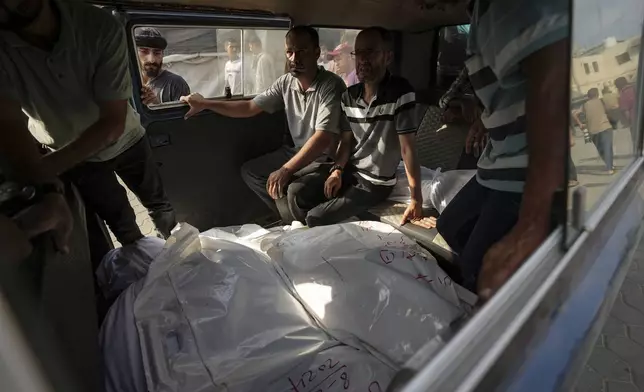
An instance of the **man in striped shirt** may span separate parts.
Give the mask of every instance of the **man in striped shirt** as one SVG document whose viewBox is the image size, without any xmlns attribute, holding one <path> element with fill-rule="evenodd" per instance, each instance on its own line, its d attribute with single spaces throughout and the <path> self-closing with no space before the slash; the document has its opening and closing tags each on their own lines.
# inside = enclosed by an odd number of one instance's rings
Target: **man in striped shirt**
<svg viewBox="0 0 644 392">
<path fill-rule="evenodd" d="M 396 169 L 402 158 L 407 172 L 412 200 L 405 212 L 401 223 L 422 219 L 422 199 L 420 177 L 420 167 L 415 155 L 415 135 L 420 119 L 416 108 L 415 95 L 412 87 L 405 79 L 389 74 L 387 67 L 393 58 L 391 33 L 377 26 L 363 30 L 357 37 L 354 54 L 360 83 L 349 87 L 342 97 L 342 108 L 345 115 L 341 126 L 342 134 L 334 165 L 320 165 L 317 171 L 302 177 L 291 184 L 288 190 L 289 208 L 296 219 L 307 223 L 309 227 L 336 223 L 365 211 L 386 199 L 396 182 Z"/>
<path fill-rule="evenodd" d="M 491 138 L 479 159 L 477 174 L 456 196 L 438 220 L 438 231 L 458 254 L 465 286 L 474 291 L 478 285 L 479 296 L 488 299 L 545 239 L 551 228 L 551 210 L 555 192 L 563 185 L 569 102 L 567 96 L 569 70 L 566 60 L 569 56 L 568 28 L 569 24 L 569 2 L 556 0 L 475 0 L 472 6 L 472 19 L 468 47 L 469 57 L 466 63 L 470 81 L 484 109 L 481 119 Z"/>
</svg>

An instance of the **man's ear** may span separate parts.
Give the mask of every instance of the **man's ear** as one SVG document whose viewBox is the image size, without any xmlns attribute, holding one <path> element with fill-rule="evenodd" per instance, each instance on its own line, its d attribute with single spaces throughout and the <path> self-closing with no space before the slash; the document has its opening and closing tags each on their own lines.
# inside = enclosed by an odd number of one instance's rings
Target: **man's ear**
<svg viewBox="0 0 644 392">
<path fill-rule="evenodd" d="M 320 57 L 321 53 L 321 50 L 319 46 L 318 47 L 317 46 L 315 50 L 316 58 L 316 59 Z"/>
</svg>

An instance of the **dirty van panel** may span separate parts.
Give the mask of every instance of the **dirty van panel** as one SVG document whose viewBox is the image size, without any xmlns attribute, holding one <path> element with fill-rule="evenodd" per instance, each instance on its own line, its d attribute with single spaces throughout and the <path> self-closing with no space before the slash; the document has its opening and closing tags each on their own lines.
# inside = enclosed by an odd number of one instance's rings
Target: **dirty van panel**
<svg viewBox="0 0 644 392">
<path fill-rule="evenodd" d="M 233 119 L 213 114 L 198 116 L 189 120 L 177 119 L 151 123 L 146 129 L 153 143 L 158 138 L 169 139 L 169 145 L 153 148 L 154 157 L 159 165 L 166 191 L 177 213 L 178 220 L 189 222 L 202 231 L 213 227 L 247 223 L 267 213 L 268 209 L 261 202 L 249 189 L 240 177 L 240 168 L 243 162 L 276 149 L 281 145 L 284 129 L 283 111 L 275 114 L 262 114 L 256 117 L 247 119 Z"/>
</svg>

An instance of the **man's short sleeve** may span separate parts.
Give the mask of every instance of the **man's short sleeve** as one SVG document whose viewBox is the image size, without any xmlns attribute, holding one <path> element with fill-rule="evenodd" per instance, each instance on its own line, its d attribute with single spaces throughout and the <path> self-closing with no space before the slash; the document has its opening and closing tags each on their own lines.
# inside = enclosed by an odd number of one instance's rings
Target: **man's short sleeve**
<svg viewBox="0 0 644 392">
<path fill-rule="evenodd" d="M 400 134 L 416 132 L 419 125 L 418 109 L 413 88 L 407 81 L 403 79 L 400 88 L 400 95 L 396 102 L 394 115 L 395 119 L 396 131 Z"/>
<path fill-rule="evenodd" d="M 507 73 L 511 71 L 530 55 L 569 36 L 569 2 L 557 0 L 500 0 L 492 3 L 486 14 L 481 15 L 480 19 L 490 18 L 489 23 L 484 24 L 491 30 L 486 36 L 490 37 L 491 47 L 485 50 L 484 57 L 488 58 L 492 57 L 493 70 L 499 79 L 503 78 Z"/>
<path fill-rule="evenodd" d="M 263 110 L 268 113 L 273 113 L 284 108 L 284 92 L 286 80 L 286 74 L 276 80 L 271 86 L 264 91 L 253 98 L 253 102 Z"/>
<path fill-rule="evenodd" d="M 341 132 L 352 132 L 351 126 L 345 111 L 345 108 L 348 103 L 349 99 L 349 93 L 347 89 L 342 95 L 341 106 L 342 111 L 340 115 L 340 123 L 339 128 Z"/>
<path fill-rule="evenodd" d="M 100 13 L 104 13 L 99 22 L 102 25 L 96 45 L 99 51 L 93 81 L 94 97 L 98 102 L 105 101 L 122 100 L 131 98 L 132 94 L 132 84 L 129 69 L 127 46 L 125 38 L 125 31 L 123 27 L 115 18 L 101 10 Z"/>
<path fill-rule="evenodd" d="M 346 90 L 346 86 L 342 80 L 339 77 L 331 79 L 329 83 L 321 92 L 319 104 L 317 111 L 315 130 L 335 133 L 339 133 L 340 123 L 343 112 L 341 103 L 343 94 Z"/>
<path fill-rule="evenodd" d="M 179 101 L 181 96 L 186 96 L 190 94 L 190 88 L 188 84 L 181 76 L 177 75 L 172 82 L 171 87 L 171 101 Z"/>
</svg>

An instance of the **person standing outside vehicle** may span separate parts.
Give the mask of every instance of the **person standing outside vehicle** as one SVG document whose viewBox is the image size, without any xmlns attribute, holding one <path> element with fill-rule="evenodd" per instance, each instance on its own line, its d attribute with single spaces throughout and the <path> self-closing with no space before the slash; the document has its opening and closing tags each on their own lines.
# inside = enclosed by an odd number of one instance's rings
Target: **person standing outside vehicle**
<svg viewBox="0 0 644 392">
<path fill-rule="evenodd" d="M 569 55 L 569 5 L 567 1 L 549 0 L 476 0 L 471 4 L 472 18 L 468 46 L 470 56 L 466 62 L 470 81 L 484 109 L 481 120 L 489 135 L 489 141 L 483 150 L 478 163 L 477 175 L 457 194 L 438 219 L 438 231 L 458 255 L 457 263 L 461 268 L 466 288 L 477 291 L 482 301 L 490 298 L 550 233 L 552 207 L 556 192 L 564 186 L 564 170 L 569 104 L 567 90 L 569 69 L 565 60 Z"/>
<path fill-rule="evenodd" d="M 351 55 L 352 47 L 349 43 L 342 43 L 329 53 L 334 62 L 334 72 L 342 77 L 347 87 L 357 84 L 359 81 L 356 74 L 355 63 Z"/>
<path fill-rule="evenodd" d="M 132 243 L 142 237 L 125 190 L 117 181 L 115 171 L 147 208 L 158 229 L 167 237 L 176 223 L 173 209 L 165 195 L 158 170 L 152 159 L 150 147 L 138 117 L 128 102 L 132 92 L 124 30 L 117 20 L 103 10 L 88 4 L 55 0 L 22 0 L 15 3 L 15 9 L 5 5 L 1 11 L 9 15 L 0 26 L 0 98 L 3 102 L 0 112 L 3 118 L 20 118 L 22 110 L 28 116 L 28 123 L 15 121 L 5 125 L 5 135 L 22 133 L 27 127 L 36 140 L 47 147 L 49 152 L 42 157 L 42 163 L 52 175 L 61 175 L 77 187 L 85 203 L 105 221 L 122 244 Z"/>
<path fill-rule="evenodd" d="M 341 97 L 346 88 L 341 78 L 316 64 L 320 54 L 318 32 L 310 26 L 295 26 L 288 31 L 285 38 L 285 49 L 289 72 L 279 78 L 266 90 L 252 100 L 232 101 L 208 100 L 196 93 L 180 98 L 190 106 L 186 119 L 201 111 L 207 109 L 226 116 L 239 118 L 255 116 L 264 111 L 270 114 L 284 108 L 288 125 L 295 147 L 284 146 L 273 152 L 247 162 L 241 168 L 242 177 L 247 184 L 275 214 L 279 214 L 275 200 L 283 198 L 286 194 L 287 187 L 298 171 L 316 160 L 326 160 L 325 154 L 336 139 L 339 129 L 339 121 L 341 113 Z"/>
<path fill-rule="evenodd" d="M 619 109 L 621 110 L 622 118 L 626 127 L 630 127 L 630 130 L 632 139 L 632 143 L 634 154 L 637 150 L 638 132 L 635 128 L 635 108 L 636 100 L 635 87 L 631 84 L 628 83 L 625 77 L 619 77 L 614 82 L 616 87 L 619 91 L 620 95 L 619 100 Z"/>
<path fill-rule="evenodd" d="M 617 93 L 612 92 L 610 88 L 606 86 L 602 91 L 602 100 L 606 109 L 606 113 L 613 129 L 617 129 L 621 118 L 621 115 L 619 107 L 619 97 Z"/>
<path fill-rule="evenodd" d="M 158 30 L 150 27 L 140 27 L 135 29 L 135 40 L 141 73 L 143 85 L 141 94 L 143 103 L 147 105 L 178 101 L 181 96 L 188 95 L 190 91 L 189 85 L 182 77 L 167 70 L 163 69 L 163 63 L 164 51 L 167 46 L 167 41 Z"/>
<path fill-rule="evenodd" d="M 239 55 L 240 47 L 239 41 L 234 38 L 229 38 L 225 43 L 225 48 L 229 58 L 225 64 L 224 72 L 225 74 L 225 85 L 230 88 L 232 95 L 240 95 L 242 92 L 242 61 Z"/>
<path fill-rule="evenodd" d="M 252 91 L 254 94 L 258 94 L 266 90 L 274 82 L 278 75 L 275 71 L 274 63 L 272 58 L 269 54 L 264 52 L 262 43 L 260 37 L 254 36 L 249 39 L 249 50 L 253 55 L 253 59 L 251 69 L 254 73 L 254 82 L 252 86 Z"/>
<path fill-rule="evenodd" d="M 409 181 L 411 201 L 403 215 L 401 226 L 409 221 L 417 221 L 423 218 L 420 167 L 416 157 L 415 136 L 420 120 L 417 110 L 414 90 L 407 80 L 390 74 L 387 68 L 393 59 L 393 44 L 390 32 L 380 27 L 371 27 L 360 32 L 356 38 L 355 55 L 359 83 L 349 87 L 342 97 L 343 118 L 342 125 L 342 135 L 335 162 L 320 166 L 315 172 L 303 176 L 290 183 L 288 190 L 289 207 L 295 218 L 311 227 L 338 223 L 364 211 L 386 200 L 396 183 L 396 170 L 402 156 Z"/>
<path fill-rule="evenodd" d="M 606 112 L 605 104 L 599 97 L 599 92 L 597 88 L 592 88 L 587 92 L 588 101 L 584 103 L 582 109 L 586 119 L 586 125 L 579 120 L 579 111 L 573 115 L 576 122 L 581 129 L 587 129 L 590 135 L 590 137 L 606 167 L 606 173 L 610 175 L 614 173 L 613 162 L 613 129 Z"/>
</svg>

